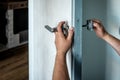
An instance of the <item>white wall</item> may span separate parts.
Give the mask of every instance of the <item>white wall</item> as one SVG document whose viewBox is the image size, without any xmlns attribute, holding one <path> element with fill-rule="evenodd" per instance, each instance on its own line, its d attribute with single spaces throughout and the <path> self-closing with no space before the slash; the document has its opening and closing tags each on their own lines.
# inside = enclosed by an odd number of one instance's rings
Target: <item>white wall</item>
<svg viewBox="0 0 120 80">
<path fill-rule="evenodd" d="M 54 64 L 55 59 L 56 49 L 54 43 L 54 35 L 55 34 L 51 33 L 44 28 L 44 25 L 51 25 L 49 26 L 53 27 L 57 26 L 58 22 L 62 21 L 63 20 L 67 20 L 69 24 L 70 25 L 71 25 L 72 9 L 71 0 L 29 0 L 29 76 L 30 80 L 52 80 L 52 76 Z M 71 56 L 69 53 L 68 58 L 69 73 L 71 74 Z"/>
<path fill-rule="evenodd" d="M 85 28 L 83 28 L 83 38 L 82 42 L 83 40 L 83 45 L 82 50 L 83 48 L 83 54 L 81 55 L 83 55 L 82 59 L 83 57 L 82 64 L 82 80 L 105 80 L 105 71 L 106 49 L 106 45 L 104 41 L 98 38 L 94 32 L 95 31 L 89 31 Z M 94 18 L 99 19 L 104 23 L 102 24 L 106 25 L 106 1 L 104 0 L 83 0 L 83 24 L 85 24 L 87 19 L 92 19 Z"/>
<path fill-rule="evenodd" d="M 120 3 L 119 5 L 120 1 L 120 0 L 107 0 L 107 31 L 111 34 L 120 39 Z M 118 55 L 113 48 L 109 45 L 107 45 L 107 57 L 106 61 L 107 59 L 106 64 L 107 62 L 106 67 L 106 80 L 120 80 L 120 56 L 118 56 Z"/>
</svg>

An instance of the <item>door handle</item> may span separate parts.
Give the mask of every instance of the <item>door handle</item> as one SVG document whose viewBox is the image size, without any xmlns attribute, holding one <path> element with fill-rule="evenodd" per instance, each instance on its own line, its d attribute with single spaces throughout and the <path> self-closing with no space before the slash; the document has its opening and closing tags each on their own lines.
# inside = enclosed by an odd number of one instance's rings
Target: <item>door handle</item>
<svg viewBox="0 0 120 80">
<path fill-rule="evenodd" d="M 67 22 L 65 22 L 62 27 L 62 31 L 65 37 L 69 36 L 68 35 L 68 33 L 69 27 Z M 52 28 L 48 25 L 45 25 L 45 27 L 48 31 L 53 32 L 57 32 L 57 27 Z"/>
<path fill-rule="evenodd" d="M 86 20 L 86 24 L 81 26 L 83 27 L 87 27 L 87 30 L 92 31 L 93 31 L 93 21 L 91 20 Z"/>
</svg>

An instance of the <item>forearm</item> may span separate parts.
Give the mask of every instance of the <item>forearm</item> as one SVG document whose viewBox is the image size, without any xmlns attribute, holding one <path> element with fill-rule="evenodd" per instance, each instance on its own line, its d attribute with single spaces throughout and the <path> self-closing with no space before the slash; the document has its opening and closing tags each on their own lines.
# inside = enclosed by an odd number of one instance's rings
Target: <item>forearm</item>
<svg viewBox="0 0 120 80">
<path fill-rule="evenodd" d="M 103 39 L 113 47 L 120 56 L 120 40 L 109 34 L 107 35 L 103 38 Z"/>
<path fill-rule="evenodd" d="M 66 61 L 66 55 L 62 55 L 62 53 L 57 53 L 55 63 L 53 75 L 53 80 L 70 80 L 69 77 L 67 66 Z"/>
</svg>

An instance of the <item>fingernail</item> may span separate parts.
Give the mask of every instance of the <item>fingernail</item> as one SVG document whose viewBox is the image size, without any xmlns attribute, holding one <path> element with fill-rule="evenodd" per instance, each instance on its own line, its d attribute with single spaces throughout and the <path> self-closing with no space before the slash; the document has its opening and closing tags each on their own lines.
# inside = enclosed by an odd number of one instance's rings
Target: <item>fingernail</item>
<svg viewBox="0 0 120 80">
<path fill-rule="evenodd" d="M 74 31 L 74 28 L 72 27 L 68 30 L 73 31 Z"/>
</svg>

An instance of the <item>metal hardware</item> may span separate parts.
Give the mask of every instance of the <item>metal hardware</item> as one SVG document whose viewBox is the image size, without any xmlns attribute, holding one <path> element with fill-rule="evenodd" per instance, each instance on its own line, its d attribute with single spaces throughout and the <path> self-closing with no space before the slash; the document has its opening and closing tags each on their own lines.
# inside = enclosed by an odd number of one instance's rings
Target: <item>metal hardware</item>
<svg viewBox="0 0 120 80">
<path fill-rule="evenodd" d="M 84 25 L 81 26 L 83 27 L 87 27 L 87 30 L 93 31 L 93 22 L 94 21 L 90 20 L 85 21 L 88 22 Z"/>
<path fill-rule="evenodd" d="M 62 30 L 65 37 L 69 36 L 68 35 L 68 33 L 69 27 L 67 22 L 66 21 L 63 25 Z"/>
<path fill-rule="evenodd" d="M 68 31 L 69 27 L 67 22 L 65 22 L 62 27 L 62 31 L 65 37 L 69 36 L 68 35 Z M 52 32 L 56 32 L 57 31 L 57 27 L 52 28 L 48 25 L 45 25 L 45 27 L 48 31 Z"/>
<path fill-rule="evenodd" d="M 49 27 L 51 26 L 45 25 L 45 27 L 48 31 L 52 32 L 56 32 L 57 30 L 56 26 L 55 28 L 53 28 Z"/>
</svg>

